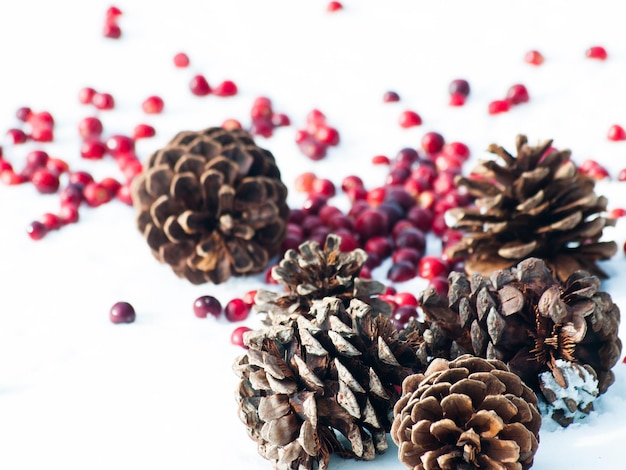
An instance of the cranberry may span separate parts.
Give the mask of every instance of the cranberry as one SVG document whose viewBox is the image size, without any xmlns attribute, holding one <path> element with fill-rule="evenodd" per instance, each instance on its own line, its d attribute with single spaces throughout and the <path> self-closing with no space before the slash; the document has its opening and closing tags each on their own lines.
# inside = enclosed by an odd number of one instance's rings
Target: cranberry
<svg viewBox="0 0 626 470">
<path fill-rule="evenodd" d="M 80 185 L 81 187 L 89 183 L 94 181 L 93 177 L 90 173 L 83 171 L 75 171 L 70 173 L 69 178 L 69 182 L 72 184 Z"/>
<path fill-rule="evenodd" d="M 455 107 L 459 107 L 464 105 L 466 100 L 466 96 L 460 93 L 452 93 L 449 98 L 448 104 L 451 106 Z"/>
<path fill-rule="evenodd" d="M 367 203 L 372 207 L 376 207 L 380 205 L 384 201 L 386 197 L 386 187 L 382 186 L 384 187 L 379 187 L 373 188 L 367 192 L 366 199 Z"/>
<path fill-rule="evenodd" d="M 122 184 L 117 191 L 116 194 L 117 199 L 129 206 L 133 206 L 132 195 L 131 189 L 129 184 Z"/>
<path fill-rule="evenodd" d="M 103 27 L 102 35 L 106 38 L 117 39 L 121 37 L 121 29 L 118 24 L 113 21 L 106 21 Z"/>
<path fill-rule="evenodd" d="M 377 155 L 371 158 L 373 159 L 371 160 L 372 164 L 377 165 L 389 165 L 390 161 L 389 157 L 382 155 Z"/>
<path fill-rule="evenodd" d="M 611 126 L 610 125 L 609 131 L 608 129 L 607 136 L 608 140 L 615 141 L 626 140 L 626 132 L 622 126 L 616 124 Z"/>
<path fill-rule="evenodd" d="M 255 302 L 255 298 L 258 291 L 255 289 L 256 290 L 251 290 L 245 293 L 243 297 L 242 298 L 245 304 L 252 308 L 254 306 Z"/>
<path fill-rule="evenodd" d="M 408 306 L 417 307 L 419 303 L 416 297 L 412 294 L 408 292 L 399 292 L 394 295 L 394 302 L 399 306 Z"/>
<path fill-rule="evenodd" d="M 32 114 L 32 111 L 30 107 L 21 107 L 17 109 L 16 113 L 16 117 L 19 121 L 26 122 L 31 114 Z"/>
<path fill-rule="evenodd" d="M 174 65 L 179 68 L 185 68 L 189 66 L 190 62 L 189 58 L 187 54 L 183 52 L 178 52 L 180 53 L 175 54 L 173 58 Z"/>
<path fill-rule="evenodd" d="M 465 144 L 461 142 L 452 142 L 450 143 L 446 143 L 443 147 L 442 152 L 443 154 L 460 158 L 462 161 L 466 161 L 470 155 L 470 151 L 469 147 Z"/>
<path fill-rule="evenodd" d="M 464 79 L 453 79 L 449 85 L 448 90 L 450 94 L 459 94 L 465 97 L 470 94 L 470 86 L 468 81 Z"/>
<path fill-rule="evenodd" d="M 418 272 L 419 276 L 423 278 L 430 279 L 437 277 L 447 276 L 450 270 L 448 263 L 444 260 L 440 258 L 433 256 L 427 255 L 422 258 L 419 263 L 418 268 Z"/>
<path fill-rule="evenodd" d="M 250 307 L 242 299 L 236 298 L 229 301 L 226 305 L 224 309 L 225 316 L 228 321 L 235 322 L 241 321 L 245 320 L 248 316 L 250 312 Z"/>
<path fill-rule="evenodd" d="M 39 168 L 32 174 L 31 180 L 38 191 L 43 194 L 48 194 L 55 193 L 59 188 L 60 182 L 58 176 L 54 175 L 51 171 L 46 168 Z"/>
<path fill-rule="evenodd" d="M 357 216 L 355 223 L 355 230 L 360 237 L 362 241 L 364 241 L 375 236 L 381 236 L 386 234 L 388 221 L 383 213 L 374 209 L 366 209 Z"/>
<path fill-rule="evenodd" d="M 26 142 L 28 138 L 26 134 L 20 129 L 17 129 L 13 128 L 8 130 L 6 134 L 10 139 L 13 144 L 20 144 Z"/>
<path fill-rule="evenodd" d="M 27 175 L 22 174 L 18 174 L 11 170 L 6 170 L 0 173 L 0 179 L 4 184 L 9 185 L 17 185 L 25 183 L 28 179 Z"/>
<path fill-rule="evenodd" d="M 418 250 L 414 248 L 399 248 L 393 252 L 392 257 L 392 261 L 395 263 L 402 261 L 406 261 L 411 263 L 412 265 L 416 267 L 423 256 L 423 252 Z"/>
<path fill-rule="evenodd" d="M 110 6 L 106 11 L 106 19 L 109 20 L 113 20 L 122 15 L 122 12 L 118 7 L 114 6 Z"/>
<path fill-rule="evenodd" d="M 78 207 L 83 200 L 82 191 L 82 185 L 71 183 L 61 190 L 59 194 L 61 205 L 64 206 Z"/>
<path fill-rule="evenodd" d="M 109 315 L 110 321 L 115 324 L 128 323 L 134 322 L 136 317 L 136 313 L 133 307 L 130 303 L 121 301 L 116 303 L 111 307 Z"/>
<path fill-rule="evenodd" d="M 392 318 L 394 325 L 397 329 L 405 328 L 411 318 L 417 318 L 418 314 L 415 306 L 406 305 L 408 306 L 399 306 L 394 312 Z"/>
<path fill-rule="evenodd" d="M 506 99 L 510 104 L 515 105 L 527 102 L 529 101 L 529 95 L 526 87 L 522 84 L 515 84 L 510 87 L 506 95 Z"/>
<path fill-rule="evenodd" d="M 198 75 L 193 76 L 189 83 L 189 87 L 192 93 L 197 96 L 205 96 L 211 93 L 212 90 L 205 77 L 200 74 L 196 74 Z"/>
<path fill-rule="evenodd" d="M 510 103 L 506 100 L 494 100 L 489 103 L 488 108 L 488 113 L 492 115 L 498 114 L 506 112 L 510 110 Z"/>
<path fill-rule="evenodd" d="M 328 199 L 336 195 L 336 189 L 334 183 L 328 179 L 322 178 L 316 178 L 312 183 L 312 187 L 311 189 L 314 194 L 320 195 Z"/>
<path fill-rule="evenodd" d="M 301 208 L 308 214 L 318 214 L 319 210 L 327 204 L 327 200 L 324 196 L 314 194 L 310 194 L 304 202 Z"/>
<path fill-rule="evenodd" d="M 245 349 L 248 349 L 244 342 L 244 333 L 251 331 L 251 328 L 244 326 L 239 326 L 232 331 L 230 338 L 231 344 L 236 345 L 234 346 L 239 346 Z"/>
<path fill-rule="evenodd" d="M 80 103 L 83 104 L 92 104 L 94 96 L 95 96 L 96 92 L 96 90 L 90 87 L 84 87 L 79 90 L 78 97 Z"/>
<path fill-rule="evenodd" d="M 314 135 L 317 140 L 323 144 L 331 146 L 335 146 L 339 144 L 340 138 L 338 131 L 333 127 L 324 125 L 319 127 L 316 131 Z"/>
<path fill-rule="evenodd" d="M 311 136 L 306 136 L 302 141 L 297 144 L 301 152 L 310 159 L 315 161 L 323 159 L 326 155 L 327 150 L 327 146 Z"/>
<path fill-rule="evenodd" d="M 146 124 L 139 124 L 134 127 L 133 133 L 133 139 L 135 140 L 143 138 L 147 138 L 152 137 L 156 135 L 156 131 L 154 127 L 150 125 Z"/>
<path fill-rule="evenodd" d="M 306 115 L 307 128 L 310 133 L 314 133 L 319 127 L 326 124 L 326 118 L 325 114 L 318 109 L 313 109 Z"/>
<path fill-rule="evenodd" d="M 92 98 L 92 103 L 97 109 L 102 110 L 110 110 L 115 107 L 115 103 L 114 99 L 112 95 L 108 93 L 102 93 L 96 92 Z"/>
<path fill-rule="evenodd" d="M 125 154 L 134 152 L 135 148 L 135 143 L 133 139 L 127 136 L 123 135 L 115 134 L 117 135 L 111 135 L 106 141 L 106 149 L 113 157 L 117 157 L 121 154 Z"/>
<path fill-rule="evenodd" d="M 11 164 L 5 160 L 0 157 L 0 173 L 4 172 L 5 171 L 13 172 L 13 168 Z"/>
<path fill-rule="evenodd" d="M 403 128 L 408 128 L 418 126 L 422 124 L 422 120 L 420 116 L 416 112 L 409 110 L 404 110 L 400 115 L 398 119 L 399 125 Z"/>
<path fill-rule="evenodd" d="M 250 111 L 250 115 L 253 120 L 259 118 L 263 118 L 271 120 L 272 113 L 272 103 L 270 99 L 263 96 L 261 96 L 256 98 L 254 102 Z"/>
<path fill-rule="evenodd" d="M 164 102 L 162 98 L 155 95 L 151 95 L 145 99 L 142 103 L 142 110 L 147 114 L 159 114 L 163 111 L 164 107 Z"/>
<path fill-rule="evenodd" d="M 43 238 L 48 232 L 48 228 L 41 222 L 37 221 L 33 221 L 28 227 L 27 230 L 28 236 L 33 240 L 39 240 Z"/>
<path fill-rule="evenodd" d="M 345 252 L 349 252 L 354 250 L 360 247 L 357 239 L 352 232 L 346 229 L 339 228 L 335 232 L 335 234 L 341 237 L 340 251 Z"/>
<path fill-rule="evenodd" d="M 307 216 L 307 212 L 301 209 L 298 209 L 294 208 L 289 211 L 288 219 L 286 220 L 290 223 L 295 224 L 301 224 Z"/>
<path fill-rule="evenodd" d="M 606 60 L 607 56 L 608 56 L 607 52 L 605 48 L 601 46 L 593 46 L 589 48 L 585 51 L 586 58 L 590 58 L 600 60 Z"/>
<path fill-rule="evenodd" d="M 231 118 L 224 120 L 222 124 L 221 123 L 221 127 L 227 130 L 242 129 L 243 127 L 239 121 L 235 119 Z"/>
<path fill-rule="evenodd" d="M 383 213 L 387 221 L 387 231 L 391 231 L 398 222 L 404 218 L 405 212 L 403 208 L 397 203 L 390 201 L 385 201 L 378 206 L 376 210 Z"/>
<path fill-rule="evenodd" d="M 537 66 L 541 65 L 544 61 L 544 57 L 539 51 L 535 50 L 529 50 L 524 56 L 524 62 L 528 63 L 529 64 Z"/>
<path fill-rule="evenodd" d="M 291 122 L 289 117 L 286 114 L 282 113 L 272 113 L 271 118 L 271 122 L 273 126 L 278 127 L 289 126 Z"/>
<path fill-rule="evenodd" d="M 409 209 L 407 213 L 406 218 L 414 224 L 417 228 L 423 232 L 427 232 L 431 229 L 434 218 L 434 214 L 431 210 L 424 208 L 420 206 L 414 206 Z"/>
<path fill-rule="evenodd" d="M 448 292 L 448 286 L 449 286 L 447 278 L 442 276 L 438 276 L 429 280 L 428 286 L 435 289 L 439 296 L 443 297 L 447 296 Z"/>
<path fill-rule="evenodd" d="M 626 214 L 626 209 L 622 208 L 615 208 L 610 211 L 609 210 L 608 218 L 612 219 L 616 219 L 624 217 Z"/>
<path fill-rule="evenodd" d="M 429 154 L 433 154 L 437 153 L 441 151 L 444 145 L 444 139 L 442 135 L 436 132 L 428 132 L 423 135 L 421 141 L 421 145 L 423 150 Z"/>
<path fill-rule="evenodd" d="M 343 214 L 337 214 L 330 220 L 328 224 L 330 228 L 335 230 L 340 228 L 344 228 L 351 231 L 354 231 L 354 224 L 352 219 L 346 215 L 342 213 Z"/>
<path fill-rule="evenodd" d="M 330 205 L 322 206 L 318 212 L 318 215 L 322 223 L 329 226 L 334 218 L 337 216 L 344 216 L 340 209 L 335 206 Z"/>
<path fill-rule="evenodd" d="M 390 281 L 395 282 L 403 282 L 407 281 L 416 277 L 416 266 L 408 261 L 399 261 L 392 264 L 387 273 L 387 277 Z"/>
<path fill-rule="evenodd" d="M 397 92 L 393 91 L 388 91 L 384 93 L 383 98 L 383 102 L 388 103 L 393 102 L 397 102 L 401 99 Z"/>
<path fill-rule="evenodd" d="M 33 141 L 40 142 L 50 142 L 54 140 L 54 134 L 52 128 L 42 127 L 34 127 L 30 132 L 29 136 Z"/>
<path fill-rule="evenodd" d="M 218 299 L 210 295 L 204 295 L 196 299 L 193 304 L 193 310 L 196 317 L 201 318 L 205 318 L 210 315 L 216 318 L 220 316 L 222 311 L 222 306 Z"/>
<path fill-rule="evenodd" d="M 79 121 L 78 128 L 79 135 L 84 139 L 92 138 L 96 138 L 100 136 L 103 131 L 103 127 L 102 123 L 99 118 L 93 117 L 87 117 Z"/>
<path fill-rule="evenodd" d="M 233 81 L 229 80 L 225 80 L 216 86 L 212 91 L 216 96 L 223 97 L 227 97 L 236 95 L 238 91 L 237 85 Z"/>
<path fill-rule="evenodd" d="M 91 207 L 97 207 L 108 202 L 112 199 L 112 196 L 107 189 L 107 188 L 98 183 L 93 182 L 87 184 L 83 189 L 83 198 L 87 205 Z"/>
<path fill-rule="evenodd" d="M 64 225 L 78 222 L 79 218 L 79 214 L 78 211 L 77 206 L 67 205 L 62 205 L 59 213 L 59 217 Z"/>
<path fill-rule="evenodd" d="M 38 221 L 44 225 L 48 231 L 57 230 L 61 228 L 62 222 L 59 216 L 48 212 L 43 214 Z"/>
<path fill-rule="evenodd" d="M 80 150 L 81 157 L 85 159 L 89 159 L 94 160 L 103 158 L 107 150 L 106 145 L 102 142 L 98 140 L 94 139 L 84 141 L 81 145 Z"/>
<path fill-rule="evenodd" d="M 340 10 L 343 9 L 343 5 L 338 1 L 330 1 L 327 5 L 326 10 L 329 12 L 335 12 Z"/>
<path fill-rule="evenodd" d="M 48 154 L 44 151 L 38 150 L 34 150 L 27 153 L 26 158 L 26 165 L 35 168 L 42 167 L 46 166 L 47 162 L 48 162 L 49 158 Z"/>
<path fill-rule="evenodd" d="M 415 249 L 419 252 L 424 252 L 426 245 L 426 238 L 423 232 L 416 228 L 412 227 L 408 227 L 397 234 L 394 238 L 394 243 L 397 248 L 411 248 Z"/>
<path fill-rule="evenodd" d="M 377 255 L 379 258 L 384 259 L 390 256 L 394 248 L 392 240 L 386 236 L 377 236 L 369 239 L 365 242 L 364 247 L 365 251 L 369 254 L 373 253 Z"/>
<path fill-rule="evenodd" d="M 344 177 L 341 183 L 341 187 L 344 192 L 348 192 L 350 189 L 357 188 L 363 188 L 364 184 L 363 180 L 359 177 L 355 175 L 349 175 Z"/>
<path fill-rule="evenodd" d="M 101 187 L 105 188 L 108 192 L 112 199 L 117 193 L 119 189 L 122 185 L 119 181 L 111 177 L 107 177 L 102 179 L 99 183 Z"/>
<path fill-rule="evenodd" d="M 28 117 L 27 121 L 32 127 L 49 128 L 54 128 L 54 121 L 53 117 L 48 111 L 36 112 L 38 113 L 31 112 Z"/>
</svg>

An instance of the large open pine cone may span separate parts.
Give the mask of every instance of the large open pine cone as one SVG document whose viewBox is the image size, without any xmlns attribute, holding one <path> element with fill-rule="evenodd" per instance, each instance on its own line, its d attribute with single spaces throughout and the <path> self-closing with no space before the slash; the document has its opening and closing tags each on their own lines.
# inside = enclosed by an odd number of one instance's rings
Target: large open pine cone
<svg viewBox="0 0 626 470">
<path fill-rule="evenodd" d="M 162 262 L 169 264 L 177 275 L 197 284 L 208 282 L 222 283 L 232 275 L 246 275 L 264 271 L 271 257 L 277 255 L 286 232 L 286 220 L 289 210 L 286 204 L 287 190 L 281 179 L 274 157 L 270 152 L 255 145 L 249 134 L 239 129 L 229 131 L 215 126 L 198 132 L 180 132 L 163 148 L 151 155 L 143 171 L 132 183 L 132 198 L 136 210 L 138 228 L 145 237 L 155 257 Z"/>
<path fill-rule="evenodd" d="M 402 395 L 394 407 L 394 420 L 390 435 L 396 444 L 400 461 L 412 470 L 474 470 L 478 468 L 493 470 L 523 470 L 531 467 L 538 447 L 541 417 L 537 409 L 537 398 L 534 392 L 526 385 L 501 362 L 496 360 L 487 360 L 469 355 L 464 355 L 451 362 L 441 358 L 435 359 L 424 373 L 407 377 L 403 382 Z"/>
<path fill-rule="evenodd" d="M 335 453 L 341 456 L 369 460 L 387 449 L 386 433 L 390 428 L 393 417 L 393 406 L 398 397 L 397 389 L 406 377 L 425 368 L 414 352 L 418 349 L 419 335 L 401 340 L 389 317 L 376 315 L 368 304 L 354 298 L 346 309 L 341 299 L 331 297 L 311 302 L 311 316 L 295 315 L 274 326 L 245 334 L 244 340 L 249 350 L 237 359 L 233 367 L 240 380 L 236 395 L 239 405 L 240 418 L 246 425 L 250 437 L 257 442 L 259 453 L 281 470 L 327 468 L 330 454 Z M 338 439 L 335 431 L 343 435 L 345 439 Z"/>
<path fill-rule="evenodd" d="M 583 271 L 574 272 L 564 283 L 557 280 L 541 259 L 529 258 L 514 267 L 492 273 L 491 279 L 475 273 L 470 279 L 461 273 L 450 273 L 448 298 L 440 297 L 434 289 L 428 288 L 420 294 L 420 303 L 429 324 L 439 324 L 449 344 L 458 343 L 458 350 L 469 352 L 477 356 L 502 360 L 534 390 L 540 394 L 539 375 L 549 370 L 560 387 L 567 387 L 563 373 L 556 361 L 560 360 L 591 367 L 597 376 L 599 393 L 604 393 L 615 379 L 612 370 L 621 353 L 622 343 L 618 336 L 620 310 L 607 293 L 598 291 L 600 283 L 598 278 Z"/>
<path fill-rule="evenodd" d="M 516 140 L 517 156 L 513 156 L 500 146 L 493 144 L 487 149 L 501 158 L 502 164 L 494 160 L 481 162 L 473 171 L 470 177 L 457 177 L 456 183 L 465 187 L 476 198 L 475 207 L 451 209 L 445 216 L 450 227 L 465 232 L 462 241 L 448 251 L 452 258 L 467 257 L 465 267 L 468 273 L 478 272 L 486 275 L 495 270 L 509 267 L 526 258 L 533 257 L 542 258 L 562 281 L 580 268 L 600 277 L 606 277 L 606 273 L 597 266 L 596 261 L 609 259 L 616 253 L 617 245 L 612 241 L 599 242 L 605 226 L 614 225 L 615 221 L 599 215 L 607 208 L 607 198 L 595 195 L 593 179 L 580 173 L 570 158 L 570 151 L 552 149 L 550 139 L 535 146 L 528 145 L 526 136 L 518 135 Z"/>
<path fill-rule="evenodd" d="M 313 301 L 329 297 L 339 298 L 343 301 L 344 307 L 348 307 L 352 299 L 356 298 L 371 305 L 377 313 L 390 314 L 391 309 L 388 303 L 378 298 L 378 294 L 382 294 L 385 288 L 383 284 L 377 281 L 358 277 L 360 271 L 367 258 L 367 253 L 360 248 L 347 252 L 340 251 L 341 237 L 334 234 L 328 234 L 323 249 L 316 241 L 308 241 L 301 244 L 297 250 L 291 249 L 287 250 L 278 265 L 272 268 L 271 275 L 278 282 L 284 286 L 285 292 L 279 293 L 259 289 L 255 298 L 255 311 L 266 315 L 264 322 L 269 325 L 282 321 L 284 317 L 296 314 L 308 314 Z"/>
</svg>

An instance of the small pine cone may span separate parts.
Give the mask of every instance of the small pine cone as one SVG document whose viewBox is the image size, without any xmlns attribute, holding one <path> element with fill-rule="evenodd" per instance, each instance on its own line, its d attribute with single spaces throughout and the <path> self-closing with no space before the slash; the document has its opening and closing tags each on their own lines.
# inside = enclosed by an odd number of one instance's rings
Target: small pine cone
<svg viewBox="0 0 626 470">
<path fill-rule="evenodd" d="M 286 221 L 289 210 L 286 204 L 287 190 L 281 179 L 274 157 L 270 152 L 255 145 L 249 134 L 240 129 L 230 130 L 215 127 L 196 132 L 180 132 L 163 148 L 151 155 L 142 173 L 133 180 L 132 197 L 136 212 L 138 229 L 143 234 L 155 257 L 163 263 L 169 264 L 177 275 L 197 284 L 208 282 L 222 283 L 232 275 L 245 275 L 262 272 L 267 266 L 270 258 L 278 254 L 286 232 Z"/>
<path fill-rule="evenodd" d="M 559 359 L 555 363 L 552 373 L 548 371 L 539 375 L 539 384 L 544 400 L 538 404 L 543 414 L 550 416 L 564 428 L 579 418 L 583 418 L 594 409 L 593 402 L 599 393 L 597 375 L 591 367 L 570 362 Z M 558 383 L 555 378 L 558 374 L 560 379 Z M 565 386 L 560 385 L 565 382 Z"/>
<path fill-rule="evenodd" d="M 399 460 L 408 468 L 415 470 L 472 470 L 477 469 L 521 470 L 531 468 L 539 442 L 539 431 L 542 420 L 537 408 L 538 401 L 535 393 L 501 362 L 464 355 L 451 362 L 441 358 L 435 359 L 423 374 L 416 374 L 405 379 L 402 386 L 402 395 L 394 407 L 394 419 L 390 435 L 398 447 Z"/>
<path fill-rule="evenodd" d="M 570 150 L 553 150 L 551 139 L 536 146 L 528 145 L 526 136 L 518 135 L 516 140 L 517 156 L 512 156 L 502 147 L 492 144 L 488 150 L 501 158 L 502 164 L 494 160 L 481 162 L 468 177 L 457 177 L 456 183 L 467 188 L 470 194 L 476 198 L 475 207 L 450 209 L 446 214 L 446 220 L 451 228 L 460 230 L 465 234 L 460 242 L 448 250 L 450 258 L 466 257 L 465 269 L 469 274 L 476 273 L 488 275 L 493 271 L 510 267 L 529 257 L 543 258 L 560 280 L 564 281 L 574 272 L 582 269 L 604 279 L 608 275 L 596 265 L 596 261 L 609 259 L 617 252 L 615 241 L 600 241 L 604 227 L 614 225 L 616 221 L 598 215 L 606 210 L 607 199 L 594 193 L 595 180 L 580 173 L 570 158 Z"/>
<path fill-rule="evenodd" d="M 245 334 L 244 340 L 249 349 L 235 361 L 233 368 L 240 379 L 236 394 L 240 418 L 246 426 L 250 437 L 257 442 L 259 453 L 281 470 L 327 468 L 330 454 L 337 453 L 342 457 L 370 460 L 388 448 L 386 433 L 390 428 L 393 417 L 393 406 L 398 397 L 398 389 L 404 378 L 425 368 L 415 355 L 416 341 L 400 339 L 390 319 L 381 315 L 375 315 L 371 307 L 354 298 L 346 310 L 338 297 L 312 301 L 310 320 L 304 314 L 285 319 L 283 323 Z M 338 438 L 335 431 L 343 435 L 347 441 Z"/>
<path fill-rule="evenodd" d="M 541 393 L 539 375 L 549 370 L 560 387 L 566 387 L 566 382 L 555 363 L 560 359 L 592 368 L 597 376 L 599 393 L 604 393 L 614 381 L 613 367 L 619 359 L 622 345 L 618 334 L 621 311 L 606 292 L 598 292 L 600 283 L 598 278 L 583 271 L 574 272 L 564 283 L 558 281 L 542 260 L 530 258 L 521 262 L 515 267 L 492 273 L 490 279 L 476 273 L 469 279 L 462 273 L 452 273 L 449 277 L 449 296 L 443 299 L 431 288 L 422 292 L 419 299 L 427 323 L 439 325 L 447 344 L 458 343 L 458 350 L 467 351 L 479 357 L 501 360 L 537 393 Z"/>
<path fill-rule="evenodd" d="M 341 237 L 334 234 L 329 234 L 322 249 L 316 241 L 307 241 L 300 245 L 297 251 L 293 249 L 287 250 L 278 265 L 272 268 L 271 274 L 274 279 L 284 286 L 286 292 L 280 293 L 263 290 L 257 292 L 254 309 L 257 313 L 266 314 L 264 321 L 267 325 L 279 323 L 285 318 L 295 314 L 308 314 L 313 301 L 329 297 L 341 298 L 344 307 L 348 307 L 352 299 L 356 298 L 369 304 L 377 313 L 390 314 L 391 309 L 388 303 L 378 298 L 378 294 L 384 293 L 385 286 L 380 282 L 358 277 L 361 269 L 367 258 L 366 252 L 359 248 L 349 252 L 340 251 Z"/>
</svg>

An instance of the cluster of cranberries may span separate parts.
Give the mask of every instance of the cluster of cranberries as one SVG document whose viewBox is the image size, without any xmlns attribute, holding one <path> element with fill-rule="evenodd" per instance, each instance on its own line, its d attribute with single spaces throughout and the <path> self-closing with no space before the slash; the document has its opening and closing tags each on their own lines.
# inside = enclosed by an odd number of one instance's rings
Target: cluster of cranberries
<svg viewBox="0 0 626 470">
<path fill-rule="evenodd" d="M 304 240 L 313 240 L 322 245 L 330 232 L 341 236 L 341 250 L 348 251 L 361 247 L 369 254 L 361 273 L 362 277 L 371 277 L 371 271 L 390 258 L 392 262 L 386 277 L 393 282 L 403 282 L 419 276 L 428 280 L 440 290 L 450 270 L 455 269 L 458 261 L 426 254 L 426 234 L 430 232 L 442 239 L 442 247 L 446 248 L 459 240 L 459 234 L 448 229 L 444 219 L 445 212 L 450 208 L 469 205 L 471 197 L 455 185 L 454 179 L 469 156 L 469 147 L 459 142 L 445 143 L 443 136 L 435 132 L 428 132 L 422 137 L 421 152 L 412 148 L 402 148 L 390 164 L 385 185 L 367 189 L 359 176 L 351 175 L 342 179 L 341 188 L 352 203 L 346 214 L 330 202 L 337 189 L 329 179 L 319 178 L 307 171 L 296 178 L 295 189 L 309 193 L 301 209 L 291 209 L 283 249 L 297 248 Z"/>
<path fill-rule="evenodd" d="M 122 15 L 122 11 L 116 6 L 111 6 L 106 10 L 105 19 L 102 32 L 104 37 L 112 39 L 119 39 L 121 36 L 121 29 L 118 23 L 118 18 Z"/>
<path fill-rule="evenodd" d="M 529 94 L 525 85 L 521 84 L 513 84 L 508 90 L 504 99 L 497 99 L 490 102 L 488 106 L 488 113 L 492 115 L 508 112 L 512 106 L 518 105 L 529 101 Z"/>
<path fill-rule="evenodd" d="M 321 160 L 326 156 L 328 147 L 338 146 L 340 139 L 339 133 L 335 127 L 330 126 L 324 113 L 317 109 L 313 109 L 306 115 L 306 125 L 304 129 L 298 129 L 296 132 L 295 141 L 299 149 L 304 155 L 312 160 Z"/>
<path fill-rule="evenodd" d="M 268 97 L 260 96 L 255 99 L 251 107 L 250 112 L 251 125 L 249 131 L 251 135 L 259 135 L 268 138 L 272 136 L 276 127 L 290 126 L 290 119 L 285 113 L 279 113 L 274 111 L 272 102 Z M 222 126 L 228 129 L 231 126 Z M 241 129 L 241 123 L 237 126 Z M 229 123 L 235 120 L 228 120 Z"/>
</svg>

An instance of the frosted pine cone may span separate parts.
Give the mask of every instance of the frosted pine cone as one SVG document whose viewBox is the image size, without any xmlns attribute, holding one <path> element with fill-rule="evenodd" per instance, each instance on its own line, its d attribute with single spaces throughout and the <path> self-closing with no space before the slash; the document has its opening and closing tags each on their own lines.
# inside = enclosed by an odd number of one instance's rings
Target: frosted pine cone
<svg viewBox="0 0 626 470">
<path fill-rule="evenodd" d="M 500 361 L 483 359 L 468 355 L 464 355 L 451 362 L 441 358 L 435 359 L 424 373 L 407 377 L 403 382 L 402 395 L 394 407 L 394 419 L 390 435 L 398 447 L 399 460 L 408 468 L 414 470 L 457 470 L 492 469 L 523 470 L 531 467 L 539 444 L 539 431 L 541 424 L 541 417 L 537 409 L 537 398 L 533 391 L 528 387 Z"/>
<path fill-rule="evenodd" d="M 209 282 L 222 283 L 232 275 L 244 275 L 258 273 L 266 268 L 270 259 L 278 253 L 286 231 L 286 220 L 289 210 L 286 204 L 287 190 L 280 178 L 280 173 L 272 153 L 255 145 L 249 134 L 239 129 L 229 131 L 214 127 L 198 132 L 180 132 L 163 148 L 151 155 L 142 173 L 133 180 L 132 197 L 137 215 L 138 228 L 145 237 L 155 257 L 160 261 L 170 265 L 176 274 L 187 279 L 194 284 Z"/>
</svg>

